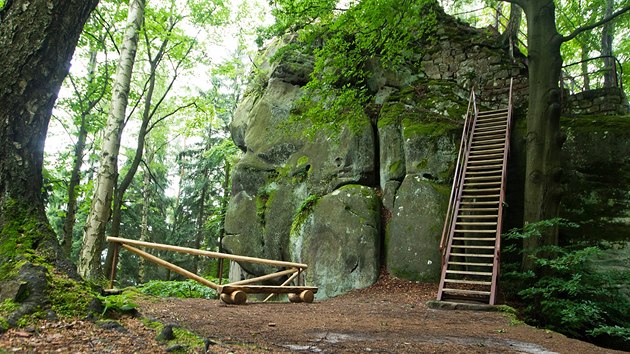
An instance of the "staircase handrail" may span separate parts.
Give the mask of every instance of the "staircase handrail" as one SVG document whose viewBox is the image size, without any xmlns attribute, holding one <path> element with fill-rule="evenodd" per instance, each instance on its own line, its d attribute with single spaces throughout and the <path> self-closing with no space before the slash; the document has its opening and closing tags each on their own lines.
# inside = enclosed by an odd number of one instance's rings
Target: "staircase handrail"
<svg viewBox="0 0 630 354">
<path fill-rule="evenodd" d="M 470 135 L 473 124 L 476 119 L 478 112 L 476 102 L 475 88 L 472 86 L 467 111 L 465 117 L 464 127 L 460 144 L 459 152 L 455 168 L 453 183 L 443 229 L 440 244 L 440 250 L 443 257 L 445 254 L 446 246 L 450 240 L 453 218 L 455 212 L 457 199 L 459 194 L 459 190 L 463 179 L 463 169 L 465 161 L 465 155 L 471 142 Z"/>
<path fill-rule="evenodd" d="M 511 77 L 508 100 L 508 106 L 506 132 L 506 137 L 504 145 L 503 164 L 501 179 L 501 186 L 497 218 L 497 229 L 494 253 L 492 281 L 493 286 L 492 286 L 489 303 L 494 304 L 496 300 L 496 286 L 499 274 L 499 266 L 498 268 L 501 245 L 501 229 L 503 214 L 503 207 L 505 199 L 506 191 L 507 167 L 507 162 L 510 146 L 510 139 L 512 118 L 513 106 L 513 79 Z"/>
</svg>

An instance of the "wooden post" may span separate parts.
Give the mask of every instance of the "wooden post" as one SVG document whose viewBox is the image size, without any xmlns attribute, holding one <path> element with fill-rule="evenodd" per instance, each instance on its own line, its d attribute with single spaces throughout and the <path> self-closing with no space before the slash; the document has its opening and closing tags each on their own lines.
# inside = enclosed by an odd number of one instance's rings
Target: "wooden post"
<svg viewBox="0 0 630 354">
<path fill-rule="evenodd" d="M 112 265 L 110 277 L 109 289 L 113 289 L 117 271 L 117 267 L 119 252 L 120 243 L 115 243 L 114 247 L 114 251 Z"/>
<path fill-rule="evenodd" d="M 218 276 L 217 276 L 219 284 L 220 285 L 222 284 L 223 266 L 223 258 L 218 258 Z"/>
<path fill-rule="evenodd" d="M 182 275 L 198 282 L 220 292 L 221 287 L 214 283 L 180 267 L 163 260 L 148 253 L 128 245 L 122 244 L 122 247 L 144 258 Z"/>
<path fill-rule="evenodd" d="M 297 277 L 300 272 L 298 269 L 298 272 L 293 273 L 286 281 L 281 284 L 281 286 L 285 286 L 291 282 L 291 281 Z M 269 294 L 263 301 L 264 302 L 268 301 L 269 299 L 275 295 L 275 293 L 271 293 L 273 294 Z"/>
</svg>

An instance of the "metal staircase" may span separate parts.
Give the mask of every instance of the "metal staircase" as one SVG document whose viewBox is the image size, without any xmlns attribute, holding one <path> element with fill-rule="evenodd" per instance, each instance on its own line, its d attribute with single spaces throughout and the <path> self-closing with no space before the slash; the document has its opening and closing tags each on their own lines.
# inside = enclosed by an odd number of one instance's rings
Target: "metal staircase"
<svg viewBox="0 0 630 354">
<path fill-rule="evenodd" d="M 461 143 L 450 200 L 440 246 L 443 255 L 442 270 L 437 299 L 456 302 L 471 301 L 495 305 L 499 267 L 500 238 L 502 219 L 502 208 L 505 196 L 506 171 L 509 146 L 510 126 L 512 107 L 512 83 L 511 81 L 507 108 L 481 112 L 477 111 L 475 92 L 472 90 Z"/>
</svg>

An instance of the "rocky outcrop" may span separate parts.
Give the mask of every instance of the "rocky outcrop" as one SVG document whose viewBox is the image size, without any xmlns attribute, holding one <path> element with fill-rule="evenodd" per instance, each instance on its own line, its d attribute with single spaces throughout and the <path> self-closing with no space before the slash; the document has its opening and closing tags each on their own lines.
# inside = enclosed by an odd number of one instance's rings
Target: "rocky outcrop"
<svg viewBox="0 0 630 354">
<path fill-rule="evenodd" d="M 300 46 L 280 48 L 297 39 L 287 38 L 272 45 L 262 54 L 251 84 L 237 110 L 231 125 L 232 138 L 245 154 L 234 168 L 232 197 L 226 216 L 224 246 L 228 251 L 239 254 L 307 263 L 306 282 L 320 287 L 318 298 L 328 297 L 371 285 L 384 265 L 396 276 L 420 280 L 437 279 L 440 266 L 439 242 L 459 140 L 462 118 L 466 110 L 470 86 L 476 84 L 483 103 L 487 108 L 504 105 L 510 76 L 517 76 L 517 87 L 524 88 L 524 66 L 509 59 L 507 53 L 492 47 L 495 39 L 484 30 L 476 30 L 445 17 L 445 22 L 436 32 L 437 40 L 413 47 L 415 61 L 394 71 L 381 67 L 378 58 L 366 58 L 366 67 L 370 68 L 369 93 L 373 97 L 369 106 L 348 113 L 353 118 L 337 126 L 319 125 L 313 121 L 296 119 L 295 111 L 313 68 L 313 58 Z M 272 270 L 262 266 L 242 264 L 243 270 L 253 276 Z M 280 60 L 269 60 L 278 55 Z"/>
<path fill-rule="evenodd" d="M 279 49 L 297 39 L 287 38 L 272 45 L 263 53 L 250 87 L 239 105 L 231 125 L 232 138 L 245 153 L 233 170 L 233 191 L 226 218 L 224 245 L 228 251 L 238 254 L 307 263 L 306 282 L 319 287 L 318 298 L 326 298 L 371 285 L 384 265 L 392 275 L 412 280 L 434 280 L 439 278 L 441 259 L 439 243 L 455 165 L 463 120 L 467 107 L 470 88 L 474 83 L 482 108 L 496 108 L 506 106 L 510 78 L 514 78 L 517 111 L 521 113 L 526 101 L 526 69 L 520 59 L 510 59 L 506 50 L 495 47 L 495 35 L 485 30 L 476 30 L 445 17 L 436 33 L 437 41 L 424 42 L 413 48 L 415 60 L 393 71 L 382 67 L 377 57 L 365 59 L 371 75 L 367 83 L 370 97 L 368 106 L 357 109 L 348 107 L 350 119 L 333 125 L 317 120 L 303 119 L 296 113 L 313 69 L 313 58 L 300 45 Z M 575 179 L 590 179 L 594 161 L 602 161 L 586 148 L 592 144 L 569 131 L 568 151 Z M 519 204 L 517 195 L 522 181 L 521 164 L 516 161 L 510 172 L 508 203 Z M 597 197 L 593 205 L 627 203 L 628 181 L 623 180 L 615 197 Z M 242 264 L 243 270 L 250 275 L 259 275 L 272 270 L 262 266 Z M 627 145 L 613 143 L 609 146 L 611 154 L 627 156 Z M 514 158 L 518 160 L 523 141 L 516 133 Z M 627 227 L 627 206 L 616 220 Z M 610 158 L 622 172 L 630 163 Z M 579 193 L 582 199 L 593 195 L 591 185 Z M 590 162 L 571 159 L 574 155 L 587 157 Z M 518 207 L 511 207 L 506 213 L 518 215 Z M 571 213 L 571 203 L 564 204 L 565 213 Z M 621 133 L 609 131 L 603 137 Z"/>
</svg>

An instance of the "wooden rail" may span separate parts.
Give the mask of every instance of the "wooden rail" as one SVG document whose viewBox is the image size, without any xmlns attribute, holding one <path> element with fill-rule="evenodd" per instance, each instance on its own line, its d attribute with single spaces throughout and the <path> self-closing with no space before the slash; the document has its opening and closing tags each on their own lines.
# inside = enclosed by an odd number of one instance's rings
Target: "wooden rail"
<svg viewBox="0 0 630 354">
<path fill-rule="evenodd" d="M 247 293 L 261 293 L 270 294 L 263 302 L 267 301 L 275 294 L 285 293 L 289 295 L 290 302 L 312 302 L 318 287 L 290 286 L 290 282 L 299 277 L 308 266 L 306 264 L 235 255 L 170 245 L 147 242 L 115 237 L 108 237 L 106 241 L 116 243 L 113 269 L 110 282 L 111 289 L 115 278 L 119 246 L 133 253 L 183 276 L 196 281 L 217 291 L 223 301 L 230 304 L 244 304 L 247 299 Z M 219 285 L 185 269 L 157 257 L 139 249 L 134 246 L 163 250 L 222 259 L 288 268 L 277 272 L 253 278 L 238 281 L 224 285 Z M 258 282 L 279 278 L 285 276 L 290 276 L 280 286 L 258 285 L 252 285 Z"/>
<path fill-rule="evenodd" d="M 451 229 L 454 228 L 453 217 L 456 213 L 457 205 L 461 192 L 460 188 L 464 174 L 463 171 L 470 146 L 472 136 L 471 135 L 472 128 L 478 113 L 476 102 L 476 97 L 474 87 L 471 90 L 464 126 L 454 175 L 453 185 L 450 196 L 441 239 L 440 244 L 440 250 L 444 259 L 446 250 L 446 246 L 450 241 L 448 236 L 452 234 Z"/>
</svg>

